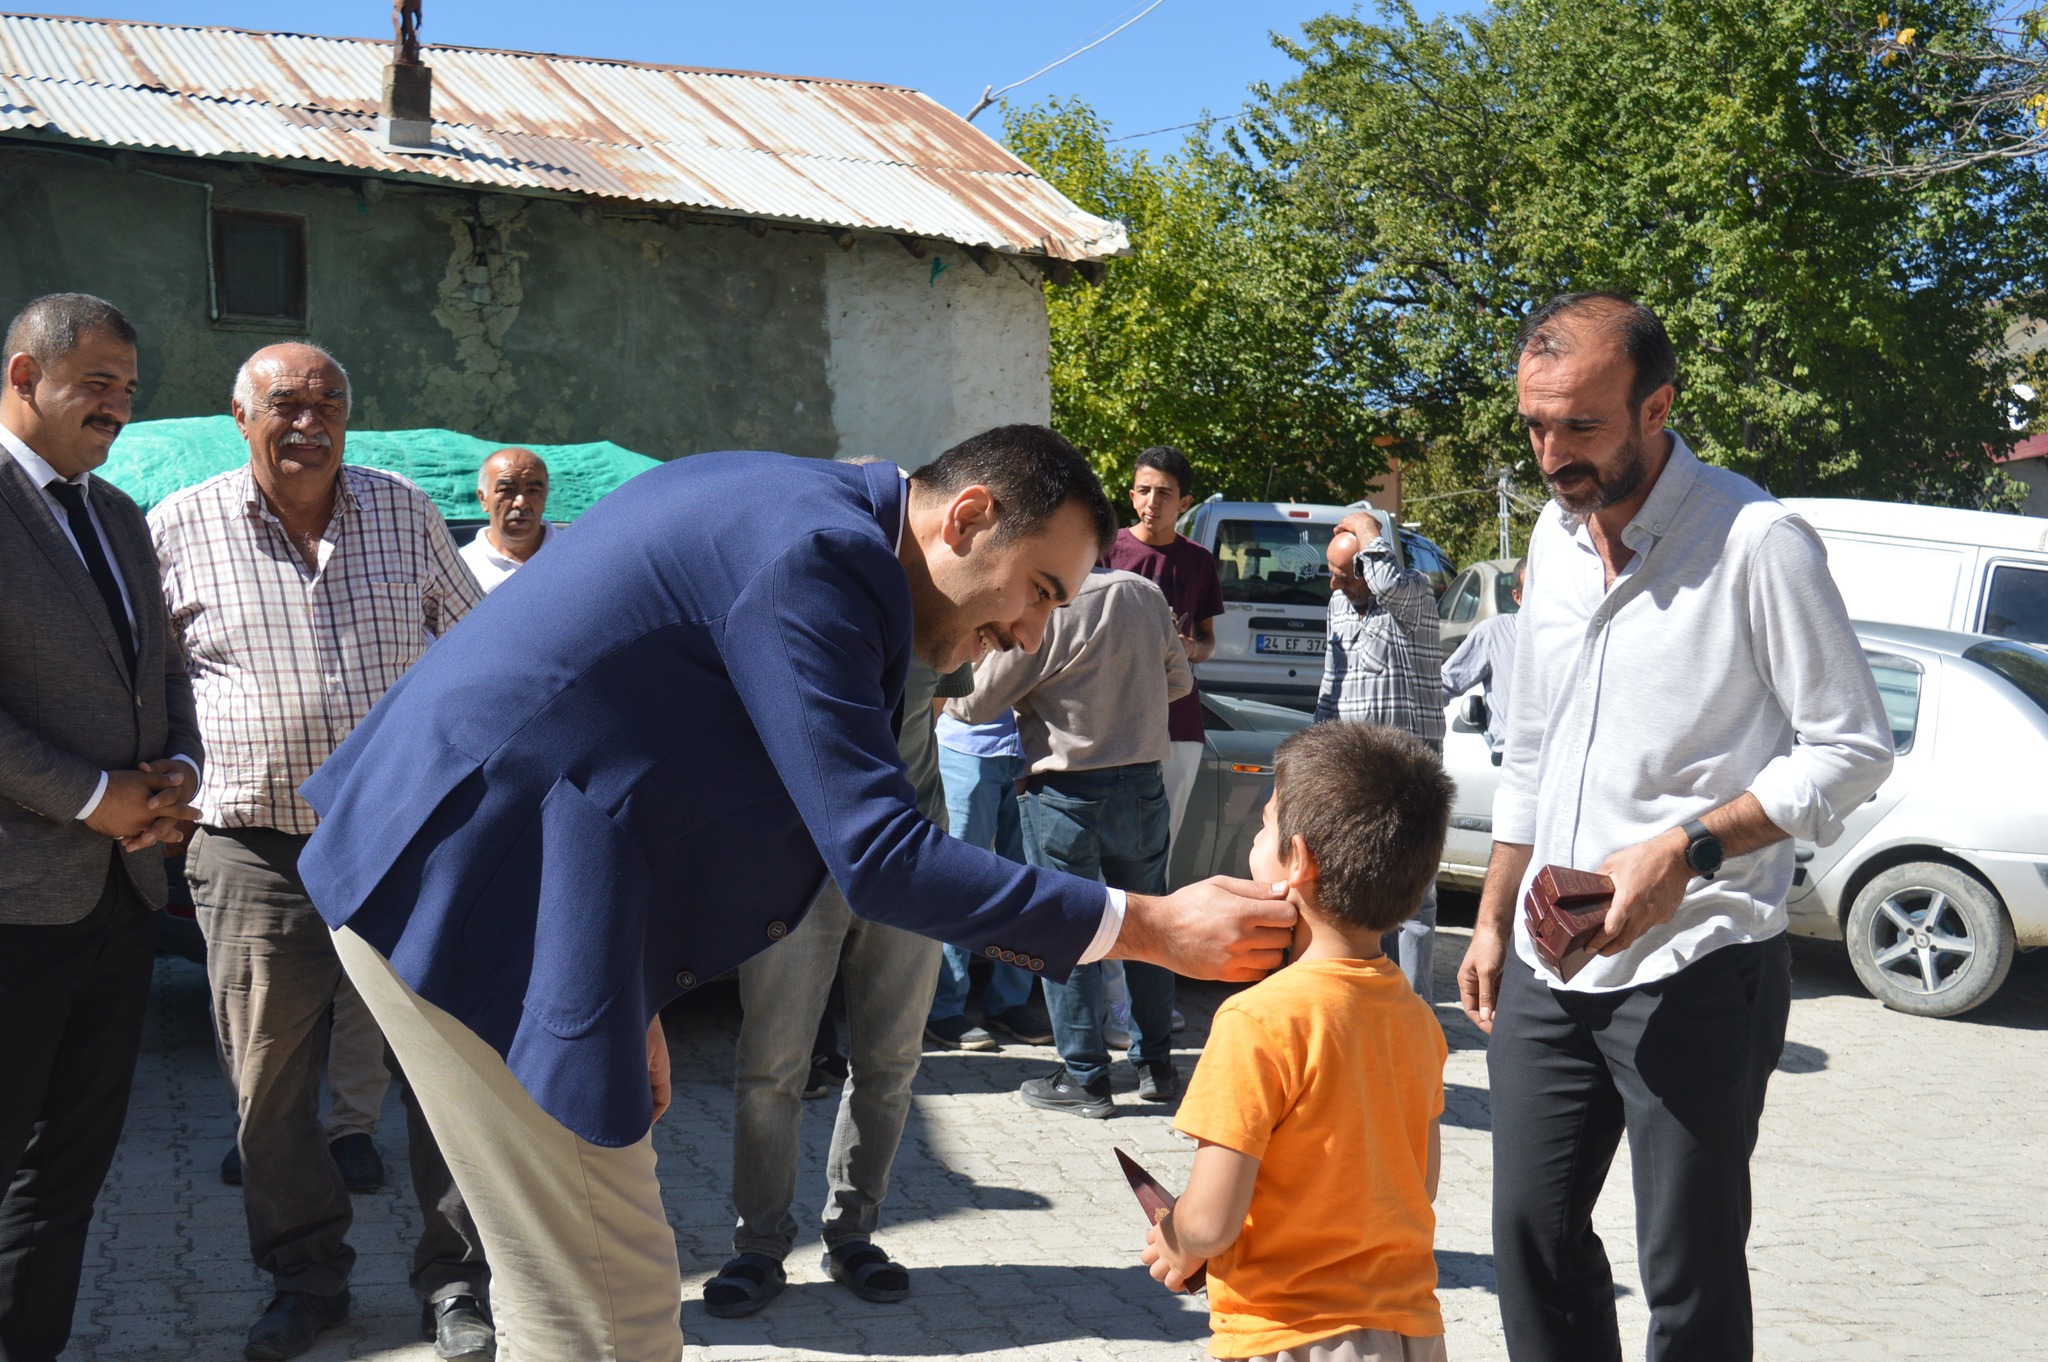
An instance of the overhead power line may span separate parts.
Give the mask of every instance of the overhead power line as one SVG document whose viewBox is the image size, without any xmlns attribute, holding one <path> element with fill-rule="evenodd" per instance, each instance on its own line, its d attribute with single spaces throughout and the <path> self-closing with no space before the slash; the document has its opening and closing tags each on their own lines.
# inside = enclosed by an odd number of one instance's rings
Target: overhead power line
<svg viewBox="0 0 2048 1362">
<path fill-rule="evenodd" d="M 1133 17 L 1092 41 L 1021 79 L 1003 87 L 999 90 L 987 87 L 977 103 L 964 117 L 970 122 L 1002 95 L 1022 86 L 1080 55 L 1102 44 L 1132 26 L 1163 4 L 1165 0 L 1153 0 L 1148 6 Z"/>
<path fill-rule="evenodd" d="M 1155 129 L 1135 134 L 1130 134 L 1104 139 L 1106 143 L 1115 143 L 1130 140 L 1135 140 L 1160 134 L 1199 126 L 1206 121 L 1219 126 L 1236 121 L 1244 115 L 1240 114 L 1212 120 L 1200 120 Z"/>
</svg>

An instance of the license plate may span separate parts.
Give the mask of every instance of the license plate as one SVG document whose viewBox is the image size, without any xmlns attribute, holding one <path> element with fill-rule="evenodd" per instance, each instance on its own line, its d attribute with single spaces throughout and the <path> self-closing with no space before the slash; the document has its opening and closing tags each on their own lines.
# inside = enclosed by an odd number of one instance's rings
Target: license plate
<svg viewBox="0 0 2048 1362">
<path fill-rule="evenodd" d="M 1265 654 L 1322 654 L 1325 648 L 1325 638 L 1311 635 L 1254 634 L 1254 652 Z"/>
</svg>

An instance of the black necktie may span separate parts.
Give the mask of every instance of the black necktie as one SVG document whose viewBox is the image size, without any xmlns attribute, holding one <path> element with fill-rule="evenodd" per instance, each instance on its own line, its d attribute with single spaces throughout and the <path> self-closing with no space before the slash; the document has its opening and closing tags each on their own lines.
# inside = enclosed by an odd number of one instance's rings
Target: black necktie
<svg viewBox="0 0 2048 1362">
<path fill-rule="evenodd" d="M 47 489 L 64 507 L 71 531 L 90 574 L 103 600 L 132 672 L 136 664 L 136 651 L 127 613 L 115 572 L 107 557 L 94 524 L 87 511 L 84 488 L 60 478 L 47 485 Z"/>
</svg>

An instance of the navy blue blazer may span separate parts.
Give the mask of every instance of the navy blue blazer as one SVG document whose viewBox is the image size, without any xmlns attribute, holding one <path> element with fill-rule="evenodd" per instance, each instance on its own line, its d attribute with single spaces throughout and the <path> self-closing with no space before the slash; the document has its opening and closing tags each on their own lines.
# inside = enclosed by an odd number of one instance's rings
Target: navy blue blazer
<svg viewBox="0 0 2048 1362">
<path fill-rule="evenodd" d="M 769 946 L 796 926 L 828 874 L 860 916 L 970 947 L 1063 979 L 1097 931 L 1106 901 L 1101 885 L 1008 861 L 950 838 L 917 813 L 893 731 L 911 650 L 912 598 L 894 547 L 907 492 L 893 464 L 850 466 L 764 453 L 711 453 L 678 460 L 630 480 L 493 592 L 395 685 L 301 791 L 323 819 L 299 863 L 309 894 L 330 927 L 348 926 L 386 956 L 409 985 L 492 1044 L 542 1108 L 585 1139 L 612 1147 L 636 1141 L 651 1125 L 644 1032 L 661 1005 Z"/>
</svg>

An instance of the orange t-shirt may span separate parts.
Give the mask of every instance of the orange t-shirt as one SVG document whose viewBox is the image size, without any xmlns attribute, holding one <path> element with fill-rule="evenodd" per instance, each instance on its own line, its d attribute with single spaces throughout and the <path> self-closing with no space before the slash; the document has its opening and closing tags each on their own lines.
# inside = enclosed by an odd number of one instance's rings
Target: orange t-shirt
<svg viewBox="0 0 2048 1362">
<path fill-rule="evenodd" d="M 1429 1122 L 1443 1112 L 1446 1044 L 1441 1027 L 1392 963 L 1384 959 L 1300 961 L 1232 998 L 1221 1007 L 1174 1124 L 1182 1133 L 1261 1160 L 1247 1218 L 1237 1242 L 1208 1263 L 1213 1356 L 1235 1359 L 1279 1352 L 1356 1329 L 1377 1328 L 1422 1338 L 1443 1333 L 1433 1250 L 1435 1219 L 1426 1184 Z"/>
</svg>

